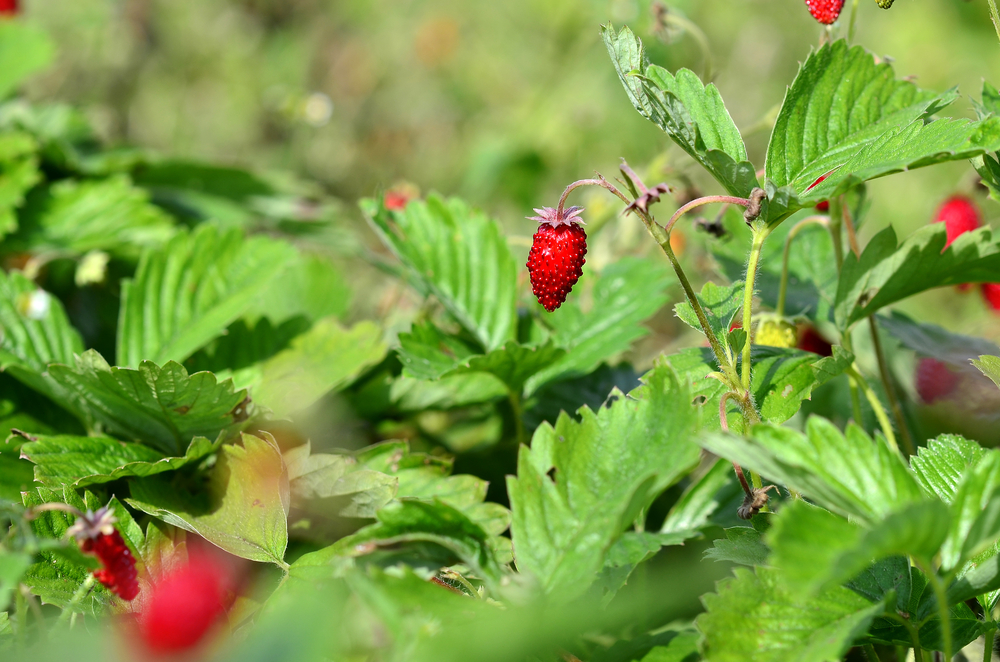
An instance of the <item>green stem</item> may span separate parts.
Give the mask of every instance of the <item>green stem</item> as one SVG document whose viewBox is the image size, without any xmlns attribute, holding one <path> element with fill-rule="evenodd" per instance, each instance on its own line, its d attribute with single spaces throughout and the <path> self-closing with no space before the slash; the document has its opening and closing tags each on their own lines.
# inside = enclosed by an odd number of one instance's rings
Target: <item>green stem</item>
<svg viewBox="0 0 1000 662">
<path fill-rule="evenodd" d="M 95 579 L 93 574 L 89 574 L 86 579 L 75 592 L 70 601 L 63 610 L 57 620 L 57 624 L 62 624 L 66 622 L 75 611 L 75 609 L 90 592 L 95 584 Z"/>
<path fill-rule="evenodd" d="M 721 344 L 712 330 L 705 313 L 670 245 L 669 236 L 669 229 L 684 212 L 697 207 L 715 201 L 730 202 L 747 206 L 751 200 L 726 196 L 709 196 L 688 203 L 675 212 L 666 228 L 662 227 L 646 212 L 641 209 L 633 208 L 653 238 L 658 244 L 669 260 L 695 313 L 724 374 L 731 379 L 736 375 L 735 368 L 729 360 Z M 588 180 L 607 189 L 628 205 L 632 203 L 624 194 L 598 173 L 598 180 Z M 560 201 L 560 208 L 571 189 L 567 187 Z"/>
<path fill-rule="evenodd" d="M 753 294 L 757 268 L 764 243 L 770 232 L 767 225 L 753 228 L 753 238 L 751 250 L 748 259 L 744 295 L 742 325 L 747 337 L 743 348 L 741 381 L 744 389 L 749 392 L 751 380 L 751 327 Z"/>
<path fill-rule="evenodd" d="M 735 368 L 729 360 L 724 349 L 712 330 L 706 315 L 694 291 L 670 245 L 669 234 L 646 214 L 640 214 L 640 217 L 653 237 L 669 260 L 675 272 L 689 302 L 692 306 L 720 366 L 720 370 L 729 376 L 735 375 Z"/>
<path fill-rule="evenodd" d="M 911 641 L 912 648 L 914 652 L 914 662 L 923 662 L 923 655 L 919 638 L 919 632 L 915 626 L 911 623 L 909 619 L 904 618 L 893 611 L 886 611 L 883 616 L 899 623 L 908 631 Z"/>
<path fill-rule="evenodd" d="M 927 577 L 936 598 L 941 625 L 944 660 L 952 661 L 952 636 L 950 624 L 950 617 L 947 603 L 945 586 L 934 570 L 930 562 L 919 558 L 913 558 Z"/>
<path fill-rule="evenodd" d="M 991 629 L 984 634 L 984 645 L 983 662 L 991 662 L 994 639 L 996 631 L 995 629 Z"/>
<path fill-rule="evenodd" d="M 899 400 L 896 395 L 890 376 L 882 347 L 875 317 L 871 315 L 868 319 L 874 348 L 880 373 L 880 377 L 901 436 L 907 455 L 911 456 L 916 454 L 914 443 L 905 420 Z"/>
<path fill-rule="evenodd" d="M 829 223 L 828 217 L 817 215 L 805 218 L 793 226 L 786 237 L 784 247 L 782 268 L 776 312 L 780 317 L 784 315 L 789 274 L 790 248 L 792 240 L 807 226 L 813 224 L 817 224 L 826 227 Z"/>
<path fill-rule="evenodd" d="M 871 644 L 864 644 L 863 650 L 869 662 L 881 662 L 874 648 Z"/>
<path fill-rule="evenodd" d="M 828 226 L 833 244 L 836 266 L 839 274 L 843 261 L 842 226 L 842 205 L 839 196 L 829 200 L 829 204 L 830 218 Z"/>
<path fill-rule="evenodd" d="M 849 386 L 852 404 L 852 410 L 854 419 L 857 425 L 863 427 L 863 415 L 861 407 L 860 397 L 857 383 L 853 379 L 849 379 Z"/>
<path fill-rule="evenodd" d="M 849 387 L 851 396 L 853 416 L 856 424 L 863 427 L 863 414 L 861 408 L 861 404 L 858 390 L 859 386 L 853 377 L 849 377 Z M 850 332 L 846 332 L 842 334 L 841 343 L 845 350 L 853 354 L 853 350 Z"/>
<path fill-rule="evenodd" d="M 857 371 L 856 367 L 852 366 L 847 369 L 847 374 L 852 377 L 861 389 L 872 407 L 881 428 L 889 445 L 894 451 L 898 452 L 898 446 L 892 425 L 881 402 L 876 394 L 861 374 Z"/>
<path fill-rule="evenodd" d="M 997 5 L 995 0 L 988 0 L 990 11 L 991 19 L 993 23 L 999 39 L 1000 39 L 1000 12 L 998 12 Z"/>
<path fill-rule="evenodd" d="M 847 40 L 848 44 L 852 44 L 854 40 L 855 32 L 856 19 L 858 11 L 859 0 L 853 0 L 852 8 L 850 18 Z"/>
<path fill-rule="evenodd" d="M 16 635 L 19 648 L 24 649 L 27 645 L 27 603 L 23 593 L 19 590 L 15 590 Z"/>
</svg>

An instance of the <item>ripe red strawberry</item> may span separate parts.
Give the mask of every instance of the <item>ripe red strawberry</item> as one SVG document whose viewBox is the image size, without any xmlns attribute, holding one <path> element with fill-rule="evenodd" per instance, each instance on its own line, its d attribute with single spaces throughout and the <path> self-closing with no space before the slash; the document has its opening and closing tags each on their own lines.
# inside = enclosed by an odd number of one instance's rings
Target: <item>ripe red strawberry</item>
<svg viewBox="0 0 1000 662">
<path fill-rule="evenodd" d="M 975 203 L 967 197 L 962 195 L 955 195 L 944 201 L 938 210 L 934 222 L 944 222 L 947 236 L 946 247 L 950 245 L 959 235 L 977 228 L 981 225 L 981 215 Z"/>
<path fill-rule="evenodd" d="M 96 579 L 115 594 L 127 601 L 133 600 L 139 592 L 135 559 L 120 534 L 114 527 L 116 519 L 107 508 L 101 508 L 96 513 L 88 511 L 85 515 L 80 516 L 67 532 L 76 538 L 83 552 L 96 556 L 104 567 L 93 572 Z"/>
<path fill-rule="evenodd" d="M 996 312 L 1000 312 L 1000 283 L 983 283 L 981 286 L 981 290 L 983 297 L 989 306 Z"/>
<path fill-rule="evenodd" d="M 919 361 L 916 373 L 916 389 L 921 399 L 926 403 L 930 404 L 949 395 L 955 389 L 959 382 L 959 375 L 951 370 L 946 363 L 930 358 L 923 358 Z"/>
<path fill-rule="evenodd" d="M 830 25 L 836 21 L 840 14 L 845 0 L 806 0 L 806 5 L 813 17 L 819 22 L 826 25 Z"/>
<path fill-rule="evenodd" d="M 552 208 L 534 209 L 539 215 L 528 218 L 541 223 L 534 237 L 527 264 L 533 292 L 541 305 L 550 313 L 562 304 L 581 275 L 587 249 L 585 231 L 577 221 L 583 209 L 579 207 L 571 207 L 562 211 Z"/>
<path fill-rule="evenodd" d="M 142 642 L 150 652 L 162 654 L 176 653 L 190 649 L 199 643 L 205 636 L 224 616 L 231 597 L 232 581 L 230 569 L 207 553 L 192 554 L 187 562 L 169 572 L 153 583 L 140 615 L 138 632 Z"/>
<path fill-rule="evenodd" d="M 20 13 L 19 0 L 0 0 L 0 16 L 7 15 L 13 16 Z"/>
<path fill-rule="evenodd" d="M 829 201 L 825 200 L 818 203 L 814 208 L 818 211 L 824 213 L 829 211 Z"/>
<path fill-rule="evenodd" d="M 807 326 L 802 329 L 801 334 L 798 340 L 797 347 L 799 349 L 826 357 L 832 356 L 832 344 L 824 338 L 811 326 Z"/>
</svg>

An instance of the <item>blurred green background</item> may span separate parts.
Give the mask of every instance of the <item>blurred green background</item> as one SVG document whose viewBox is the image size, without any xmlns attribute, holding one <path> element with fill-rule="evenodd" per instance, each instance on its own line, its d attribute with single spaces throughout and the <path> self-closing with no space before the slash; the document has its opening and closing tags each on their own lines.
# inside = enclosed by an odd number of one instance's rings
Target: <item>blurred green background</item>
<svg viewBox="0 0 1000 662">
<path fill-rule="evenodd" d="M 686 65 L 703 76 L 709 69 L 748 145 L 752 162 L 761 168 L 771 121 L 799 63 L 824 34 L 800 0 L 512 0 L 502 3 L 443 0 L 76 0 L 72 3 L 24 0 L 26 19 L 48 30 L 60 48 L 56 65 L 28 85 L 29 99 L 64 101 L 81 107 L 108 143 L 138 145 L 167 155 L 250 168 L 260 172 L 287 171 L 317 182 L 345 203 L 343 210 L 370 249 L 379 250 L 353 202 L 403 182 L 465 198 L 498 218 L 509 231 L 516 256 L 523 261 L 534 224 L 524 219 L 532 206 L 553 205 L 566 183 L 600 170 L 611 177 L 623 156 L 653 183 L 662 179 L 713 194 L 719 190 L 658 129 L 637 115 L 621 88 L 597 31 L 600 23 L 628 24 L 645 42 L 652 59 L 672 70 Z M 870 0 L 859 1 L 856 42 L 893 61 L 898 76 L 911 76 L 923 87 L 940 91 L 957 85 L 963 95 L 946 113 L 972 117 L 970 98 L 978 98 L 982 78 L 1000 84 L 1000 50 L 985 0 L 900 0 L 887 12 Z M 881 179 L 869 185 L 874 204 L 861 233 L 862 242 L 890 223 L 902 237 L 930 221 L 942 199 L 957 191 L 973 193 L 977 179 L 969 163 L 959 162 Z M 953 331 L 1000 340 L 1000 317 L 988 311 L 979 295 L 942 288 L 906 301 L 900 309 Z M 391 330 L 406 329 L 421 303 L 390 279 L 362 265 L 352 273 L 355 317 L 376 317 Z M 597 269 L 624 254 L 644 254 L 654 247 L 632 218 L 610 223 L 592 243 L 588 263 Z M 642 370 L 663 350 L 694 342 L 667 307 L 650 323 L 655 332 L 636 348 L 635 364 Z M 685 260 L 702 280 L 714 276 L 703 234 L 688 230 Z M 612 218 L 612 200 L 601 191 L 586 191 L 573 201 L 587 205 L 590 222 Z M 912 393 L 913 358 L 905 354 L 895 368 Z M 995 225 L 1000 209 L 977 192 L 987 220 Z M 697 32 L 677 26 L 687 20 L 699 28 L 712 60 L 708 62 Z M 848 1 L 834 36 L 845 33 L 852 2 Z M 682 20 L 664 23 L 664 11 Z"/>
</svg>

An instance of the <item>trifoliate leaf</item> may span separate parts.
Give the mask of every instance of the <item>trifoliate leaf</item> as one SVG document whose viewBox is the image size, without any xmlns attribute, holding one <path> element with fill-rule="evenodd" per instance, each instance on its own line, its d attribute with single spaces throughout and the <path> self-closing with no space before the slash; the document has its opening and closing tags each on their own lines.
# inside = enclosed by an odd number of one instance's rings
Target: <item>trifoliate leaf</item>
<svg viewBox="0 0 1000 662">
<path fill-rule="evenodd" d="M 601 27 L 602 35 L 612 61 L 631 102 L 641 115 L 660 127 L 670 138 L 708 170 L 731 194 L 747 198 L 757 183 L 754 166 L 748 161 L 745 145 L 714 84 L 704 85 L 695 73 L 683 68 L 674 75 L 661 67 L 649 64 L 641 41 L 626 27 L 616 34 L 611 24 Z"/>
</svg>

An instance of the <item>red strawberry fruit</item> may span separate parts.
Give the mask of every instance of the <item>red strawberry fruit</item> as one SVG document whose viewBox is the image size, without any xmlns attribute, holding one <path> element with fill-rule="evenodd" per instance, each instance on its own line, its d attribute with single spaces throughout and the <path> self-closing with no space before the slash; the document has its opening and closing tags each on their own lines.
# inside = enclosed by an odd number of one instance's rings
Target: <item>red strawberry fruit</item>
<svg viewBox="0 0 1000 662">
<path fill-rule="evenodd" d="M 0 0 L 0 16 L 12 16 L 17 15 L 20 11 L 19 4 L 19 0 Z"/>
<path fill-rule="evenodd" d="M 960 235 L 978 228 L 981 224 L 981 215 L 975 203 L 967 197 L 962 195 L 955 195 L 944 201 L 938 210 L 934 221 L 945 223 L 947 237 L 946 248 Z"/>
<path fill-rule="evenodd" d="M 813 17 L 819 22 L 826 25 L 830 25 L 836 21 L 840 14 L 844 4 L 844 0 L 806 0 L 806 5 Z"/>
<path fill-rule="evenodd" d="M 989 306 L 996 312 L 1000 312 L 1000 283 L 982 283 L 981 290 L 983 297 Z"/>
<path fill-rule="evenodd" d="M 923 358 L 919 361 L 916 373 L 916 390 L 924 402 L 930 404 L 937 400 L 944 398 L 954 391 L 959 381 L 959 375 L 952 371 L 947 364 L 932 358 Z"/>
<path fill-rule="evenodd" d="M 820 355 L 825 357 L 832 356 L 832 344 L 821 335 L 811 326 L 805 326 L 802 330 L 797 345 L 798 349 Z"/>
<path fill-rule="evenodd" d="M 577 221 L 583 209 L 579 207 L 571 207 L 565 210 L 549 208 L 535 209 L 539 216 L 528 217 L 541 223 L 534 236 L 527 263 L 533 291 L 539 302 L 547 311 L 552 312 L 562 304 L 581 275 L 587 249 L 585 231 Z"/>
<path fill-rule="evenodd" d="M 67 532 L 76 538 L 83 552 L 97 556 L 103 567 L 93 573 L 96 579 L 115 594 L 127 601 L 133 600 L 139 592 L 135 559 L 120 534 L 114 527 L 116 519 L 106 507 L 94 512 L 89 511 L 79 517 Z"/>
<path fill-rule="evenodd" d="M 153 654 L 174 654 L 191 649 L 204 639 L 207 633 L 222 620 L 231 601 L 232 581 L 230 569 L 207 553 L 191 554 L 188 562 L 170 571 L 152 584 L 138 621 L 138 634 L 146 649 Z"/>
</svg>

